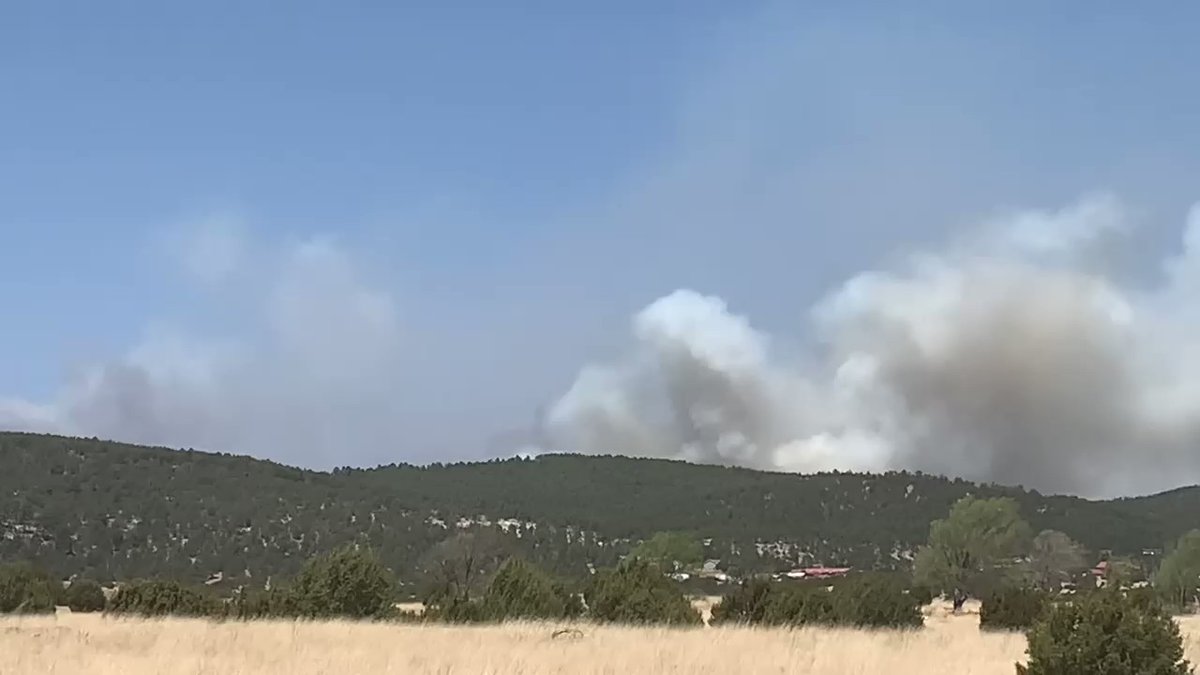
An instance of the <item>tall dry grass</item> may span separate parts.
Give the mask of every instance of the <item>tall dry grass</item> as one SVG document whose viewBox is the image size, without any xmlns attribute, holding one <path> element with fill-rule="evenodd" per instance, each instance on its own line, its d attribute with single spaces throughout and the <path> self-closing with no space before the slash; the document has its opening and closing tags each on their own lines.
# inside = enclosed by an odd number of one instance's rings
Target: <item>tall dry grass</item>
<svg viewBox="0 0 1200 675">
<path fill-rule="evenodd" d="M 823 675 L 1011 674 L 1026 645 L 1019 634 L 981 634 L 972 615 L 953 617 L 934 610 L 922 631 L 902 632 L 806 628 L 797 630 L 732 628 L 673 629 L 579 626 L 583 637 L 553 638 L 554 625 L 529 623 L 474 627 L 266 621 L 247 623 L 178 619 L 154 620 L 114 619 L 92 614 L 0 619 L 0 672 L 69 675 L 245 674 L 294 675 L 336 674 L 475 675 L 601 675 L 727 673 L 811 673 Z M 1189 658 L 1200 661 L 1200 622 L 1184 620 Z"/>
</svg>

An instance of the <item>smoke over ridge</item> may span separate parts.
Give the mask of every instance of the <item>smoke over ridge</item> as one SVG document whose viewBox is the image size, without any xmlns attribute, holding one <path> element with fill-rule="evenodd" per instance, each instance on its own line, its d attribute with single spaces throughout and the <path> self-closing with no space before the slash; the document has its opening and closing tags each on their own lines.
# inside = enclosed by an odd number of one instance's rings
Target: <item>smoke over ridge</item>
<svg viewBox="0 0 1200 675">
<path fill-rule="evenodd" d="M 759 331 L 717 297 L 682 288 L 651 303 L 632 318 L 633 345 L 624 360 L 585 367 L 547 414 L 545 432 L 553 448 L 666 457 L 789 471 L 915 469 L 1091 496 L 1152 490 L 1196 480 L 1200 472 L 1200 340 L 1200 313 L 1193 298 L 1200 289 L 1200 208 L 1193 208 L 1184 229 L 1182 252 L 1164 262 L 1157 282 L 1144 289 L 1117 282 L 1102 263 L 1130 233 L 1129 220 L 1115 199 L 1099 195 L 1057 212 L 1029 212 L 987 225 L 976 234 L 937 251 L 918 252 L 893 269 L 860 273 L 823 299 L 811 311 L 812 334 L 797 358 L 782 355 L 779 339 Z"/>
</svg>

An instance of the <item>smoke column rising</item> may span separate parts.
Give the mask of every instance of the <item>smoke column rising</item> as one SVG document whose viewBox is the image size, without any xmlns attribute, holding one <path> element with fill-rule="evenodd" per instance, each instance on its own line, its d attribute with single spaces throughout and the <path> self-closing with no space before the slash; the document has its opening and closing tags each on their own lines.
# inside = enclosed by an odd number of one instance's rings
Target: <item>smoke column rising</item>
<svg viewBox="0 0 1200 675">
<path fill-rule="evenodd" d="M 938 250 L 914 254 L 894 269 L 866 272 L 850 279 L 814 307 L 803 359 L 784 359 L 772 345 L 777 339 L 760 332 L 718 298 L 683 289 L 654 301 L 633 318 L 633 346 L 619 363 L 586 366 L 548 413 L 545 432 L 555 448 L 675 458 L 789 471 L 915 469 L 1094 496 L 1150 491 L 1196 480 L 1200 472 L 1200 340 L 1200 313 L 1193 298 L 1200 289 L 1200 208 L 1194 209 L 1185 225 L 1182 252 L 1163 263 L 1159 280 L 1147 290 L 1122 286 L 1099 263 L 1131 230 L 1117 201 L 1098 195 L 1056 213 L 1029 212 L 984 226 L 976 235 Z"/>
</svg>

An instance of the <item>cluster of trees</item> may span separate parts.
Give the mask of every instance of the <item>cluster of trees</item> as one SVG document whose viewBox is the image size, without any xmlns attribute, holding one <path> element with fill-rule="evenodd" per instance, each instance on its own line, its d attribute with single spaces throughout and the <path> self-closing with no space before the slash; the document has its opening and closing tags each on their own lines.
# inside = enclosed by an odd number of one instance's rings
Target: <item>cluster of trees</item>
<svg viewBox="0 0 1200 675">
<path fill-rule="evenodd" d="M 0 564 L 0 613 L 41 613 L 53 611 L 56 606 L 68 606 L 74 612 L 90 612 L 103 610 L 105 606 L 105 597 L 101 586 L 95 581 L 83 579 L 73 580 L 66 586 L 50 577 L 46 572 L 27 563 Z"/>
<path fill-rule="evenodd" d="M 703 554 L 747 575 L 812 560 L 867 569 L 905 568 L 904 552 L 914 550 L 926 537 L 929 524 L 965 494 L 1012 499 L 1036 530 L 1057 530 L 1091 548 L 1134 554 L 1185 534 L 1200 506 L 1200 490 L 1182 490 L 1146 498 L 1096 502 L 912 473 L 791 475 L 661 460 L 558 455 L 527 459 L 426 466 L 395 465 L 366 470 L 307 471 L 247 457 L 142 447 L 102 441 L 0 432 L 0 489 L 7 497 L 0 506 L 0 558 L 30 560 L 61 577 L 76 575 L 101 580 L 160 577 L 199 581 L 219 570 L 231 584 L 259 583 L 268 576 L 293 576 L 307 559 L 354 542 L 366 543 L 409 585 L 419 580 L 414 573 L 424 552 L 455 530 L 460 518 L 520 521 L 506 535 L 521 555 L 556 576 L 580 580 L 589 576 L 589 565 L 608 568 L 657 531 L 690 532 Z M 783 543 L 770 555 L 759 552 L 761 543 Z"/>
<path fill-rule="evenodd" d="M 914 562 L 915 580 L 947 595 L 966 594 L 988 600 L 995 607 L 1038 607 L 1044 594 L 1057 594 L 1064 590 L 1082 593 L 1096 588 L 1096 580 L 1090 572 L 1095 562 L 1084 547 L 1060 531 L 1044 530 L 1034 536 L 1029 525 L 1021 518 L 1018 505 L 1013 499 L 967 497 L 954 504 L 948 516 L 931 523 L 927 544 L 919 549 Z M 1106 556 L 1103 583 L 1112 587 L 1153 584 L 1151 592 L 1172 611 L 1186 611 L 1200 604 L 1200 529 L 1188 532 L 1172 545 L 1156 570 L 1130 557 Z"/>
<path fill-rule="evenodd" d="M 643 623 L 686 625 L 700 623 L 700 618 L 677 587 L 657 563 L 634 557 L 612 568 L 599 570 L 587 583 L 573 585 L 557 579 L 520 557 L 505 557 L 503 544 L 486 534 L 467 531 L 435 546 L 423 559 L 427 576 L 424 583 L 425 619 L 437 621 L 472 622 L 530 619 L 552 620 L 582 618 L 598 622 Z M 0 612 L 46 612 L 63 603 L 78 611 L 96 611 L 143 616 L 184 616 L 228 619 L 287 618 L 416 619 L 398 610 L 401 591 L 395 576 L 370 549 L 350 545 L 308 560 L 290 583 L 259 589 L 238 589 L 226 596 L 209 587 L 166 580 L 141 580 L 121 585 L 107 603 L 102 588 L 93 582 L 75 581 L 66 587 L 28 564 L 0 567 Z"/>
<path fill-rule="evenodd" d="M 918 628 L 924 624 L 920 608 L 929 601 L 928 591 L 908 586 L 900 575 L 874 573 L 857 575 L 835 581 L 831 586 L 821 582 L 779 583 L 761 579 L 746 580 L 734 591 L 726 595 L 712 610 L 713 624 L 789 625 L 819 624 L 864 627 Z"/>
</svg>

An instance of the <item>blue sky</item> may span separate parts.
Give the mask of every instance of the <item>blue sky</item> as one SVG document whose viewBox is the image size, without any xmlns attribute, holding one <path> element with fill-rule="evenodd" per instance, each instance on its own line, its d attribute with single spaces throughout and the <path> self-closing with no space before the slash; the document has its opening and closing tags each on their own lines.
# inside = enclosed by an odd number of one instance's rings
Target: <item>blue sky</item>
<svg viewBox="0 0 1200 675">
<path fill-rule="evenodd" d="M 1061 208 L 1095 191 L 1113 193 L 1136 214 L 1140 233 L 1122 247 L 1122 274 L 1151 279 L 1161 258 L 1179 247 L 1179 231 L 1200 177 L 1200 97 L 1195 86 L 1198 8 L 1182 4 L 1072 3 L 910 3 L 902 10 L 879 3 L 609 3 L 586 10 L 559 3 L 287 3 L 17 2 L 0 7 L 0 305 L 6 318 L 0 344 L 0 397 L 23 411 L 12 425 L 235 450 L 316 465 L 487 455 L 504 449 L 570 386 L 582 365 L 623 353 L 634 312 L 681 287 L 714 294 L 798 351 L 812 341 L 810 308 L 846 280 L 1006 211 Z M 247 422 L 218 407 L 178 424 L 179 409 L 199 406 L 191 389 L 168 414 L 123 392 L 94 412 L 98 373 L 138 370 L 140 392 L 161 402 L 188 378 L 208 382 L 205 396 L 225 398 L 209 369 L 229 351 L 256 365 L 254 397 L 292 401 Z M 345 372 L 371 374 L 336 384 L 295 374 L 342 350 L 372 355 Z M 302 443 L 279 427 L 296 414 L 321 418 L 307 433 L 327 439 Z M 305 310 L 274 322 L 282 295 L 295 292 Z M 373 430 L 342 444 L 329 439 L 360 425 Z M 362 313 L 338 314 L 356 305 L 336 293 L 365 298 Z"/>
</svg>

